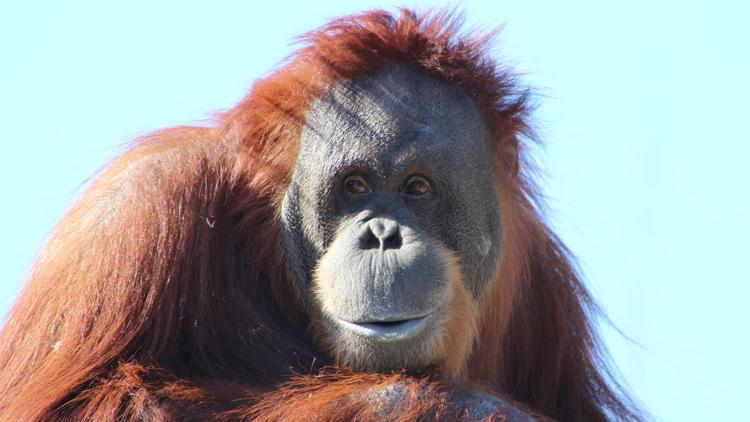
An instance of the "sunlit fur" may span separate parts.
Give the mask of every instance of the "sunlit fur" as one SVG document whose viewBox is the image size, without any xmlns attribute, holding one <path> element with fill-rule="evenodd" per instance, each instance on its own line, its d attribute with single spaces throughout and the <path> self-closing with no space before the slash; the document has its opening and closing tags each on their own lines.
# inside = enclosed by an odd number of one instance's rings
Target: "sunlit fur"
<svg viewBox="0 0 750 422">
<path fill-rule="evenodd" d="M 280 239 L 280 205 L 295 164 L 302 124 L 309 105 L 332 83 L 407 61 L 428 73 L 455 83 L 470 93 L 487 118 L 491 132 L 503 227 L 502 256 L 495 281 L 482 297 L 476 346 L 468 359 L 468 380 L 558 420 L 640 420 L 634 408 L 610 376 L 590 320 L 597 310 L 578 277 L 568 251 L 544 223 L 529 176 L 533 171 L 524 158 L 528 137 L 528 92 L 519 88 L 512 73 L 492 59 L 490 36 L 461 33 L 456 17 L 449 13 L 419 14 L 406 10 L 394 15 L 380 10 L 339 18 L 299 39 L 302 46 L 270 75 L 255 82 L 249 94 L 238 105 L 217 116 L 213 127 L 180 127 L 157 132 L 138 140 L 101 172 L 57 225 L 36 261 L 0 333 L 0 414 L 6 420 L 207 420 L 216 419 L 303 420 L 310 415 L 325 415 L 325 420 L 364 420 L 379 414 L 365 393 L 378 386 L 404 383 L 403 410 L 393 420 L 433 420 L 451 409 L 450 386 L 433 377 L 358 373 L 346 368 L 320 369 L 336 363 L 314 345 L 308 333 L 310 311 L 303 307 L 289 277 Z"/>
<path fill-rule="evenodd" d="M 456 256 L 448 251 L 442 250 L 443 258 L 449 263 L 448 267 L 450 285 L 452 292 L 447 308 L 442 317 L 442 342 L 436 352 L 438 364 L 445 375 L 457 380 L 466 380 L 467 361 L 477 338 L 478 312 L 478 307 L 473 300 L 461 276 L 461 269 Z"/>
</svg>

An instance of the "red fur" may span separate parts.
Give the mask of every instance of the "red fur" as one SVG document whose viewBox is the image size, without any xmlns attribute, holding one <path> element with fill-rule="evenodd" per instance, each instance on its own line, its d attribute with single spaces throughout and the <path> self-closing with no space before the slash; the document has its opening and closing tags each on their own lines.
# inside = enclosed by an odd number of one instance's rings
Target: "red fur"
<svg viewBox="0 0 750 422">
<path fill-rule="evenodd" d="M 457 19 L 447 12 L 421 16 L 406 10 L 396 17 L 380 10 L 338 19 L 300 38 L 301 48 L 270 76 L 256 83 L 242 103 L 219 117 L 216 127 L 183 127 L 165 130 L 139 140 L 102 172 L 57 226 L 40 255 L 0 335 L 0 412 L 5 420 L 112 419 L 225 419 L 296 420 L 312 415 L 329 420 L 369 419 L 383 416 L 360 392 L 401 381 L 409 390 L 393 419 L 455 417 L 461 410 L 446 408 L 453 388 L 435 379 L 402 374 L 356 374 L 343 369 L 319 371 L 330 362 L 316 351 L 307 333 L 308 313 L 301 306 L 286 273 L 279 237 L 279 201 L 289 180 L 296 155 L 301 124 L 307 106 L 328 84 L 405 60 L 465 88 L 480 105 L 492 129 L 504 229 L 503 254 L 496 279 L 483 300 L 480 333 L 468 373 L 472 381 L 553 418 L 567 420 L 635 419 L 632 407 L 607 374 L 589 318 L 596 310 L 570 262 L 569 254 L 540 218 L 523 161 L 522 134 L 526 134 L 527 92 L 516 88 L 511 74 L 499 67 L 485 50 L 489 36 L 460 36 Z"/>
</svg>

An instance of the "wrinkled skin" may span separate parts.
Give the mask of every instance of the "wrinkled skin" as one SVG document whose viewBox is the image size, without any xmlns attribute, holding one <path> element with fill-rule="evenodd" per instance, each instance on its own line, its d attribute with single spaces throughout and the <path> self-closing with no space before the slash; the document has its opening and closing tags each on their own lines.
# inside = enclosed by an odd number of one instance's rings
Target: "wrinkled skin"
<svg viewBox="0 0 750 422">
<path fill-rule="evenodd" d="M 441 363 L 449 343 L 451 319 L 465 319 L 468 331 L 474 327 L 475 310 L 495 271 L 500 251 L 500 211 L 495 190 L 488 128 L 476 104 L 462 89 L 407 65 L 396 65 L 374 74 L 335 84 L 313 103 L 306 117 L 295 171 L 283 203 L 284 241 L 292 271 L 304 301 L 319 320 L 318 338 L 336 359 L 359 370 L 419 369 Z M 476 417 L 512 407 L 495 397 L 479 391 L 457 396 L 455 403 L 477 409 Z M 455 311 L 456 294 L 465 293 L 469 305 Z M 398 395 L 396 385 L 391 393 L 379 392 L 372 397 Z"/>
</svg>

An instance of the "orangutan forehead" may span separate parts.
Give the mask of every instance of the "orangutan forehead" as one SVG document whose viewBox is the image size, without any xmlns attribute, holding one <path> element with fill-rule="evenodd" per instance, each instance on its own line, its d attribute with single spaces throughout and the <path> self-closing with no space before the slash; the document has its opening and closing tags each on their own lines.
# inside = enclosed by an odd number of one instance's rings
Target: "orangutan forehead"
<svg viewBox="0 0 750 422">
<path fill-rule="evenodd" d="M 363 153 L 411 154 L 416 150 L 446 150 L 455 153 L 456 148 L 474 151 L 486 149 L 487 139 L 487 126 L 479 108 L 463 89 L 449 82 L 428 74 L 412 65 L 397 64 L 371 75 L 361 76 L 340 82 L 327 89 L 322 96 L 313 103 L 307 114 L 303 136 L 303 150 L 310 146 L 331 153 L 344 149 L 352 154 Z"/>
</svg>

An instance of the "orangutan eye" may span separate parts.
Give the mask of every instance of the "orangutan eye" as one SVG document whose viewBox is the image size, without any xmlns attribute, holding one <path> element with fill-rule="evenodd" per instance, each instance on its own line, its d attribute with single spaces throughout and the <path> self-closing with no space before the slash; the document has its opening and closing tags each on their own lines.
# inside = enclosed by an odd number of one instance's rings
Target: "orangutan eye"
<svg viewBox="0 0 750 422">
<path fill-rule="evenodd" d="M 431 186 L 428 180 L 423 177 L 419 176 L 412 176 L 406 181 L 405 187 L 403 191 L 406 195 L 418 197 L 425 195 L 431 191 Z"/>
<path fill-rule="evenodd" d="M 343 183 L 343 187 L 346 192 L 353 195 L 363 195 L 371 192 L 370 187 L 367 182 L 362 176 L 356 175 L 352 175 L 345 178 Z"/>
</svg>

